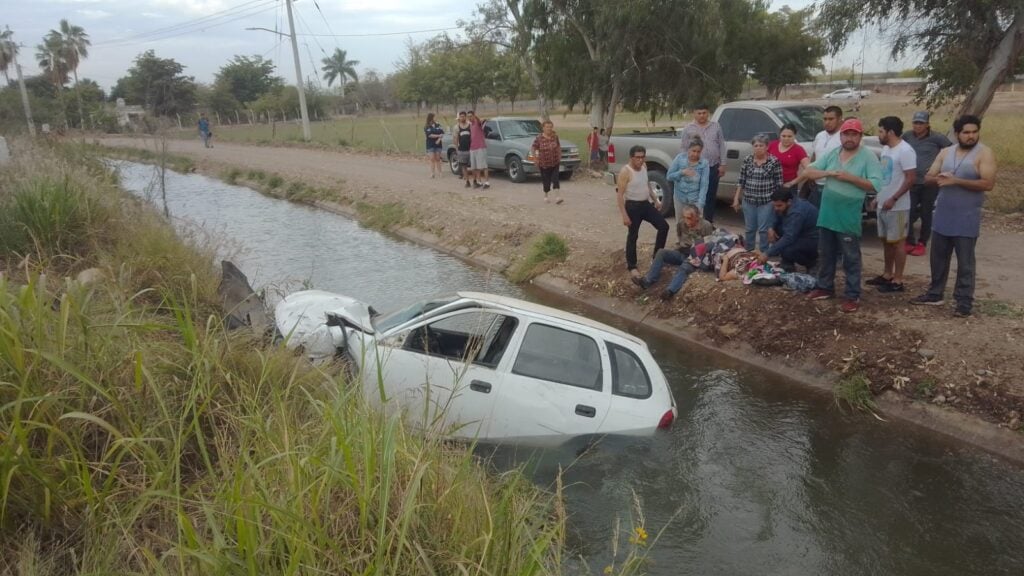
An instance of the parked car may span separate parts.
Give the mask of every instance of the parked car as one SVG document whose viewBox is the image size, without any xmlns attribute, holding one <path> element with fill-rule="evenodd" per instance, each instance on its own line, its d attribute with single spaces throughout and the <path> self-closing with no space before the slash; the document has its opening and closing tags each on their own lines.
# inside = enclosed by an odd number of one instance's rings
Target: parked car
<svg viewBox="0 0 1024 576">
<path fill-rule="evenodd" d="M 486 137 L 488 169 L 506 171 L 513 182 L 520 183 L 525 182 L 528 175 L 541 173 L 529 154 L 534 139 L 541 133 L 541 122 L 535 119 L 522 117 L 498 117 L 485 121 L 484 126 Z M 562 179 L 569 179 L 581 161 L 578 147 L 569 141 L 560 138 L 562 157 L 559 171 Z M 442 142 L 453 175 L 459 173 L 456 145 L 453 141 L 450 130 L 444 136 Z"/>
<path fill-rule="evenodd" d="M 542 445 L 560 444 L 574 437 L 605 434 L 646 435 L 671 426 L 678 413 L 668 383 L 643 340 L 595 321 L 555 309 L 507 297 L 462 291 L 450 297 L 423 301 L 385 315 L 352 298 L 328 292 L 311 290 L 292 293 L 275 307 L 275 325 L 291 348 L 300 347 L 313 362 L 340 356 L 348 357 L 368 401 L 402 412 L 410 423 L 422 430 L 439 426 L 452 437 Z"/>
<path fill-rule="evenodd" d="M 872 92 L 865 90 L 861 90 L 853 88 L 842 88 L 829 93 L 822 95 L 823 99 L 831 100 L 836 99 L 857 99 L 869 97 Z"/>
<path fill-rule="evenodd" d="M 815 135 L 823 129 L 823 107 L 801 102 L 771 101 L 738 101 L 724 104 L 716 109 L 711 119 L 720 123 L 726 142 L 727 152 L 726 174 L 720 179 L 716 197 L 730 203 L 736 188 L 743 159 L 752 153 L 751 139 L 758 134 L 768 135 L 772 139 L 777 139 L 781 126 L 792 122 L 797 128 L 796 140 L 811 155 Z M 629 147 L 639 144 L 646 148 L 646 164 L 649 178 L 659 198 L 672 195 L 672 185 L 665 176 L 674 157 L 681 152 L 681 129 L 672 131 L 612 135 L 609 148 L 609 171 L 606 175 L 606 181 L 613 186 L 615 176 L 627 160 Z M 877 137 L 864 136 L 863 143 L 877 155 L 882 151 Z M 674 214 L 673 202 L 662 202 L 662 212 L 666 217 Z"/>
</svg>

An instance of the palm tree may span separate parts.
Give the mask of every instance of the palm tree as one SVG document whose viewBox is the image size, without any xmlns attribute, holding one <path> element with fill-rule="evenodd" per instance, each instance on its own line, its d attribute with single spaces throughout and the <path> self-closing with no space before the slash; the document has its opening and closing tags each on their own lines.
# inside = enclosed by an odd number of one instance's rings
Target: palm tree
<svg viewBox="0 0 1024 576">
<path fill-rule="evenodd" d="M 78 89 L 79 82 L 77 74 L 77 68 L 80 64 L 81 60 L 88 57 L 88 48 L 91 44 L 89 37 L 82 27 L 70 24 L 66 19 L 61 19 L 59 30 L 51 30 L 49 34 L 59 36 L 62 40 L 64 60 L 67 67 L 72 73 L 74 78 L 80 118 L 78 127 L 84 127 L 84 110 L 81 95 Z"/>
<path fill-rule="evenodd" d="M 60 106 L 62 123 L 66 128 L 67 122 L 63 98 L 63 85 L 67 82 L 69 69 L 66 59 L 63 39 L 59 32 L 51 31 L 36 48 L 36 56 L 39 67 L 47 73 L 56 90 Z"/>
<path fill-rule="evenodd" d="M 4 75 L 5 78 L 9 83 L 10 79 L 8 73 L 8 69 L 13 65 L 15 57 L 18 52 L 18 46 L 13 40 L 13 32 L 8 28 L 0 33 L 0 70 Z"/>
<path fill-rule="evenodd" d="M 329 88 L 333 83 L 335 79 L 339 80 L 341 95 L 344 99 L 346 80 L 350 78 L 354 81 L 359 81 L 354 66 L 359 65 L 359 61 L 347 60 L 347 55 L 346 51 L 336 47 L 334 54 L 328 57 L 322 59 L 323 65 L 322 69 L 324 72 Z"/>
</svg>

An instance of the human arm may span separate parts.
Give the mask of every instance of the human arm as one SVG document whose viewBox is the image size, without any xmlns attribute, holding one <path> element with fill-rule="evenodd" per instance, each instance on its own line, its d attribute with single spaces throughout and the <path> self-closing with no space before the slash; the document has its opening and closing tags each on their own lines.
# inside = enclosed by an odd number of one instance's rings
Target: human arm
<svg viewBox="0 0 1024 576">
<path fill-rule="evenodd" d="M 698 197 L 696 205 L 703 215 L 704 207 L 709 184 L 709 167 L 706 162 L 701 162 L 697 169 L 699 179 L 698 192 Z"/>
<path fill-rule="evenodd" d="M 904 170 L 904 179 L 902 184 L 896 192 L 882 204 L 882 210 L 892 210 L 896 203 L 904 194 L 908 193 L 910 189 L 914 184 L 916 180 L 917 171 L 916 170 L 916 155 L 915 157 L 915 161 L 909 164 L 912 168 Z"/>
<path fill-rule="evenodd" d="M 617 178 L 616 195 L 617 193 L 617 204 L 623 224 L 627 227 L 631 225 L 631 221 L 625 209 L 625 191 L 631 179 L 631 175 L 628 166 L 624 166 L 620 171 Z"/>
<path fill-rule="evenodd" d="M 961 178 L 946 172 L 937 173 L 936 180 L 939 187 L 955 185 L 974 192 L 987 192 L 994 188 L 996 172 L 996 161 L 991 149 L 987 147 L 979 152 L 976 162 L 976 168 L 979 178 L 975 180 Z"/>
<path fill-rule="evenodd" d="M 775 229 L 780 230 L 779 239 L 771 244 L 764 253 L 766 257 L 776 257 L 780 255 L 782 251 L 796 242 L 803 227 L 803 220 L 806 214 L 795 212 L 793 207 L 785 218 L 777 218 Z"/>
<path fill-rule="evenodd" d="M 718 170 L 720 178 L 725 175 L 727 163 L 727 150 L 725 137 L 721 125 L 716 122 L 714 126 L 715 126 L 716 137 L 719 148 L 720 160 Z"/>
<path fill-rule="evenodd" d="M 882 175 L 880 162 L 872 156 L 866 164 L 866 169 L 864 178 L 843 170 L 834 170 L 833 177 L 842 182 L 846 182 L 852 184 L 866 193 L 873 192 L 878 192 L 881 188 Z"/>
<path fill-rule="evenodd" d="M 739 211 L 741 208 L 741 203 L 743 192 L 743 188 L 746 184 L 751 157 L 749 157 L 742 163 L 736 189 L 734 195 L 733 202 L 731 206 L 734 210 Z"/>
<path fill-rule="evenodd" d="M 680 181 L 682 177 L 682 169 L 687 164 L 686 153 L 679 153 L 673 160 L 666 175 L 667 180 L 674 182 Z"/>
</svg>

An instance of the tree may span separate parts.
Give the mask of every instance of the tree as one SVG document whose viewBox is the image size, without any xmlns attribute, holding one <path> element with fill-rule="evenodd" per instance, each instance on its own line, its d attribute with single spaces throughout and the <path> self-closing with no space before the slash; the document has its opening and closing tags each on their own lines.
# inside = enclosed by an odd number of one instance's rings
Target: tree
<svg viewBox="0 0 1024 576">
<path fill-rule="evenodd" d="M 59 26 L 59 30 L 51 30 L 49 34 L 60 38 L 64 62 L 72 74 L 77 88 L 78 82 L 77 69 L 83 59 L 88 57 L 88 48 L 91 44 L 89 37 L 82 27 L 69 24 L 67 19 L 62 19 Z M 80 93 L 76 91 L 79 113 L 79 127 L 84 126 L 84 108 Z"/>
<path fill-rule="evenodd" d="M 8 70 L 13 64 L 18 51 L 18 46 L 13 40 L 13 32 L 8 28 L 0 33 L 0 70 L 9 84 L 10 80 Z"/>
<path fill-rule="evenodd" d="M 930 0 L 824 0 L 817 20 L 833 53 L 837 53 L 859 27 L 872 26 L 881 29 L 883 36 L 892 42 L 891 55 L 896 58 L 911 50 L 924 55 L 920 69 L 928 80 L 918 92 L 918 98 L 933 107 L 948 100 L 963 98 L 958 114 L 983 115 L 991 103 L 996 89 L 1017 66 L 1024 50 L 1024 4 L 1018 0 L 951 0 L 943 3 Z"/>
<path fill-rule="evenodd" d="M 284 86 L 283 80 L 279 77 L 274 76 L 275 66 L 271 60 L 264 60 L 262 56 L 257 55 L 252 57 L 240 56 L 236 55 L 229 63 L 221 67 L 219 71 L 215 76 L 215 87 L 221 87 L 243 105 L 253 102 L 262 96 L 272 92 Z"/>
<path fill-rule="evenodd" d="M 193 78 L 182 75 L 184 66 L 171 59 L 158 58 L 153 50 L 148 50 L 137 57 L 133 66 L 125 77 L 120 78 L 111 94 L 112 98 L 122 97 L 129 102 L 141 102 L 146 109 L 159 116 L 171 115 L 191 111 L 195 104 L 195 86 Z"/>
<path fill-rule="evenodd" d="M 59 32 L 52 30 L 44 38 L 42 43 L 37 46 L 36 58 L 39 66 L 46 74 L 56 92 L 62 114 L 60 125 L 67 127 L 67 119 L 64 113 L 65 108 L 63 100 L 63 86 L 67 82 L 69 68 L 64 47 L 64 42 Z"/>
<path fill-rule="evenodd" d="M 358 81 L 358 77 L 354 67 L 359 64 L 359 61 L 353 60 L 348 60 L 346 51 L 336 47 L 335 52 L 330 56 L 322 59 L 323 66 L 322 68 L 329 87 L 332 86 L 335 80 L 339 81 L 341 97 L 344 98 L 347 79 Z"/>
<path fill-rule="evenodd" d="M 813 8 L 793 11 L 787 6 L 778 11 L 764 16 L 765 24 L 752 32 L 757 38 L 751 43 L 758 48 L 753 52 L 750 64 L 753 70 L 753 77 L 766 87 L 771 98 L 778 99 L 782 89 L 789 84 L 802 83 L 812 78 L 811 68 L 822 68 L 821 59 L 826 53 L 824 41 L 808 31 L 813 14 Z"/>
</svg>

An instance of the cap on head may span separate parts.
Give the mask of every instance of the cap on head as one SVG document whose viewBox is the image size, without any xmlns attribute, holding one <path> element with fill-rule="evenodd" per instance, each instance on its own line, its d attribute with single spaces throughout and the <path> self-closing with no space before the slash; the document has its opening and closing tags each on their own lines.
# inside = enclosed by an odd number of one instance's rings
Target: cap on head
<svg viewBox="0 0 1024 576">
<path fill-rule="evenodd" d="M 862 124 L 860 120 L 855 118 L 851 118 L 844 121 L 840 129 L 840 133 L 850 131 L 854 131 L 858 133 L 863 134 L 863 129 Z"/>
<path fill-rule="evenodd" d="M 930 118 L 930 114 L 926 111 L 919 111 L 914 113 L 912 120 L 913 123 L 929 123 Z"/>
</svg>

